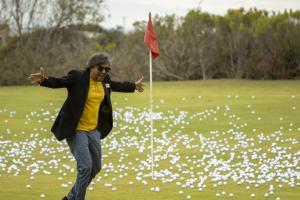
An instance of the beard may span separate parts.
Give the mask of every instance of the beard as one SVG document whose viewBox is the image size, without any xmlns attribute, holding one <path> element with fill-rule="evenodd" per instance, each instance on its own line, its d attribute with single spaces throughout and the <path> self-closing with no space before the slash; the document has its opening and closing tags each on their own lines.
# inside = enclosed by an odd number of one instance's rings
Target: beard
<svg viewBox="0 0 300 200">
<path fill-rule="evenodd" d="M 102 81 L 106 76 L 106 74 L 99 74 L 97 77 L 97 81 Z"/>
</svg>

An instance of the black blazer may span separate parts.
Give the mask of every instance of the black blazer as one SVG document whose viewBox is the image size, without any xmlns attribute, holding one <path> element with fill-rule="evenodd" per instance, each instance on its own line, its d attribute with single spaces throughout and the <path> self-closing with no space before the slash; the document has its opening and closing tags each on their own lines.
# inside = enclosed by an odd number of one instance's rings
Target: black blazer
<svg viewBox="0 0 300 200">
<path fill-rule="evenodd" d="M 68 91 L 68 95 L 51 129 L 55 136 L 58 140 L 62 140 L 74 134 L 83 111 L 89 89 L 90 71 L 87 69 L 82 71 L 77 70 L 73 70 L 68 73 L 68 75 L 60 78 L 50 77 L 44 79 L 44 80 L 40 85 L 45 87 L 54 88 L 67 88 Z M 130 82 L 117 82 L 111 81 L 109 75 L 102 81 L 103 87 L 104 85 L 105 96 L 99 108 L 98 123 L 97 129 L 101 132 L 101 139 L 104 139 L 110 132 L 113 126 L 112 108 L 111 104 L 110 95 L 111 91 L 124 92 L 134 92 L 135 88 L 135 84 Z"/>
</svg>

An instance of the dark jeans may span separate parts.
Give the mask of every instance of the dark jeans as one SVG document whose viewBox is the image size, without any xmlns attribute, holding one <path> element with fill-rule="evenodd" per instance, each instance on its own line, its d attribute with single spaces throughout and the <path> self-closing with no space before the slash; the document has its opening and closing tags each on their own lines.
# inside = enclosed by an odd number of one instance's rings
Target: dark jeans
<svg viewBox="0 0 300 200">
<path fill-rule="evenodd" d="M 91 181 L 101 169 L 101 141 L 100 132 L 96 129 L 89 132 L 80 131 L 76 131 L 76 134 L 69 138 L 67 138 L 67 142 L 73 155 L 77 162 L 77 175 L 76 182 L 72 188 L 67 196 L 68 200 L 84 200 L 85 198 L 86 190 L 88 186 Z"/>
</svg>

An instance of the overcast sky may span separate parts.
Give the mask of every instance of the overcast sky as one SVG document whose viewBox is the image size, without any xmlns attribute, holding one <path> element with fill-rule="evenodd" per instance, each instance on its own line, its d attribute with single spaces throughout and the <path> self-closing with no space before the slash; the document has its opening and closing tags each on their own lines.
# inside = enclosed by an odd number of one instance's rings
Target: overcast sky
<svg viewBox="0 0 300 200">
<path fill-rule="evenodd" d="M 151 11 L 153 15 L 157 14 L 161 16 L 168 14 L 175 14 L 178 16 L 184 16 L 190 9 L 197 8 L 201 0 L 106 0 L 106 7 L 103 11 L 105 16 L 105 20 L 102 24 L 104 27 L 109 28 L 116 27 L 117 25 L 124 26 L 126 30 L 132 29 L 132 23 L 136 21 L 147 20 L 148 14 Z M 202 0 L 201 6 L 202 11 L 206 11 L 211 13 L 223 15 L 230 8 L 241 8 L 239 7 L 249 8 L 254 7 L 262 9 L 278 11 L 282 11 L 286 9 L 300 10 L 300 0 Z"/>
</svg>

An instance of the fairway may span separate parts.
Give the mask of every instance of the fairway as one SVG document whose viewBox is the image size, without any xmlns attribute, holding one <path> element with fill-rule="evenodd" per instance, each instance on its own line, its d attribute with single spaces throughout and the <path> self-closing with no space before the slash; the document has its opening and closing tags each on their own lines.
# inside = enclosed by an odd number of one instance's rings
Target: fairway
<svg viewBox="0 0 300 200">
<path fill-rule="evenodd" d="M 212 80 L 210 81 L 158 82 L 153 83 L 154 113 L 154 130 L 155 180 L 151 178 L 149 102 L 149 87 L 148 83 L 143 94 L 111 93 L 114 112 L 114 128 L 110 135 L 102 141 L 103 158 L 102 170 L 87 189 L 87 200 L 156 200 L 203 199 L 207 200 L 220 199 L 236 199 L 240 200 L 253 199 L 299 200 L 300 191 L 300 81 L 260 81 L 238 80 Z M 57 142 L 50 130 L 51 126 L 67 94 L 65 89 L 50 89 L 37 86 L 24 86 L 20 87 L 0 87 L 0 200 L 35 200 L 40 199 L 59 200 L 67 193 L 74 183 L 76 174 L 76 164 L 65 141 Z"/>
</svg>

